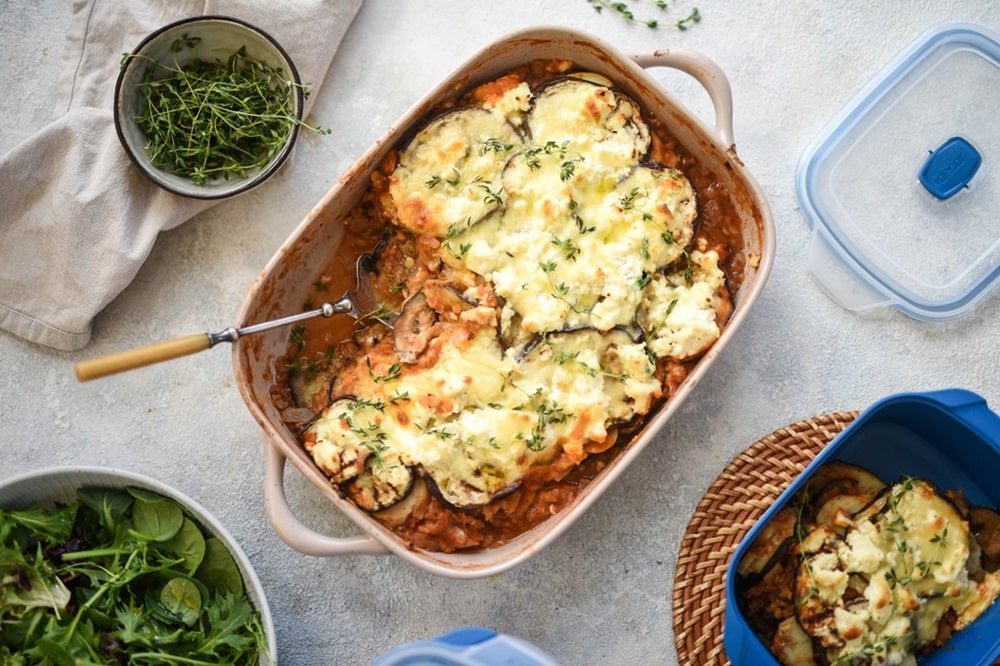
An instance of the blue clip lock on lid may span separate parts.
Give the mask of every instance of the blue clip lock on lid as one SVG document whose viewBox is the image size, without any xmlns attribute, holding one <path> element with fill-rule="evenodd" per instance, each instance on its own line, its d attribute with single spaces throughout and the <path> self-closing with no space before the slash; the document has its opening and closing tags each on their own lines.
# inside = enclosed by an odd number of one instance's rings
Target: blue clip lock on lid
<svg viewBox="0 0 1000 666">
<path fill-rule="evenodd" d="M 942 200 L 949 199 L 966 187 L 978 171 L 982 161 L 980 153 L 965 138 L 956 136 L 949 139 L 936 150 L 931 152 L 919 173 L 919 180 L 926 190 L 938 199 Z"/>
<path fill-rule="evenodd" d="M 832 299 L 852 311 L 888 306 L 922 321 L 950 321 L 966 315 L 982 302 L 1000 282 L 1000 172 L 995 165 L 1000 158 L 1000 124 L 995 119 L 1000 103 L 1000 34 L 976 23 L 948 22 L 927 30 L 882 70 L 831 121 L 803 153 L 796 174 L 796 193 L 813 231 L 809 251 L 809 270 Z"/>
</svg>

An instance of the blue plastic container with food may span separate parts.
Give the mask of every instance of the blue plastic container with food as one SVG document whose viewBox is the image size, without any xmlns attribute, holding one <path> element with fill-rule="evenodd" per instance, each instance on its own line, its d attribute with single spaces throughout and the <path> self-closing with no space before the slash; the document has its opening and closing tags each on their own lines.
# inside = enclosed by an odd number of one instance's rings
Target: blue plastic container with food
<svg viewBox="0 0 1000 666">
<path fill-rule="evenodd" d="M 927 666 L 988 666 L 1000 657 L 1000 512 L 1000 419 L 981 396 L 962 388 L 892 395 L 872 405 L 826 447 L 764 513 L 735 550 L 727 574 L 724 647 L 734 666 L 780 664 L 840 663 L 861 664 L 900 663 Z"/>
</svg>

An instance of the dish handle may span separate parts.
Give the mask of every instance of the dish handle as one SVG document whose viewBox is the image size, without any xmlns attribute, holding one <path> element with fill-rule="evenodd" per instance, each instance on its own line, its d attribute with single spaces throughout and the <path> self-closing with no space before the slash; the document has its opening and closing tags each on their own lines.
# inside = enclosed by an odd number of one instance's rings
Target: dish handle
<svg viewBox="0 0 1000 666">
<path fill-rule="evenodd" d="M 300 522 L 292 511 L 284 491 L 284 471 L 286 458 L 275 444 L 265 437 L 264 443 L 265 483 L 265 513 L 275 532 L 285 543 L 294 549 L 307 555 L 323 557 L 357 554 L 388 554 L 387 548 L 370 536 L 364 535 L 344 538 L 327 536 L 314 531 Z"/>
<path fill-rule="evenodd" d="M 701 84 L 708 94 L 714 107 L 715 119 L 715 131 L 725 147 L 734 148 L 732 89 L 728 79 L 720 67 L 709 57 L 697 51 L 679 48 L 658 49 L 651 53 L 633 55 L 632 59 L 642 68 L 659 67 L 669 67 L 683 72 L 693 77 Z"/>
</svg>

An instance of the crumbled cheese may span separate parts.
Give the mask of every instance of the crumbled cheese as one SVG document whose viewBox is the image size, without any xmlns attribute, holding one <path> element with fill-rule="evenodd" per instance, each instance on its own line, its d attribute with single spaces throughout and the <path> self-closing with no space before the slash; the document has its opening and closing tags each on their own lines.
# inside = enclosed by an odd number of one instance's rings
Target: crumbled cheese
<svg viewBox="0 0 1000 666">
<path fill-rule="evenodd" d="M 492 108 L 493 112 L 505 120 L 516 126 L 520 126 L 523 115 L 529 110 L 532 97 L 530 88 L 526 82 L 521 82 L 520 84 L 506 91 L 496 102 Z"/>
<path fill-rule="evenodd" d="M 721 294 L 725 283 L 725 277 L 718 265 L 718 256 L 714 251 L 702 252 L 695 251 L 691 254 L 689 266 L 670 274 L 655 274 L 645 289 L 646 293 L 638 314 L 638 321 L 650 337 L 649 348 L 657 357 L 685 360 L 705 351 L 720 335 L 717 313 L 722 298 Z M 687 274 L 689 270 L 693 272 L 693 281 L 688 279 Z"/>
<path fill-rule="evenodd" d="M 999 593 L 996 576 L 977 585 L 968 575 L 970 532 L 955 506 L 928 483 L 918 480 L 905 480 L 890 487 L 871 507 L 858 514 L 842 539 L 825 527 L 817 528 L 803 539 L 802 548 L 811 555 L 802 562 L 799 575 L 806 577 L 810 586 L 804 596 L 804 624 L 806 631 L 820 640 L 831 662 L 847 661 L 878 648 L 878 664 L 914 664 L 915 648 L 936 639 L 938 625 L 950 609 L 959 614 L 958 629 L 991 604 Z M 860 598 L 848 592 L 848 582 L 853 577 L 865 581 Z"/>
<path fill-rule="evenodd" d="M 869 575 L 881 568 L 886 560 L 886 554 L 883 549 L 881 536 L 875 524 L 871 522 L 866 521 L 856 525 L 854 529 L 848 531 L 845 538 L 845 542 L 840 550 L 839 555 L 851 570 Z"/>
<path fill-rule="evenodd" d="M 841 598 L 846 590 L 849 579 L 848 574 L 840 568 L 841 564 L 836 554 L 823 552 L 818 554 L 811 559 L 811 579 L 816 587 L 816 593 L 826 603 L 834 603 Z"/>
</svg>

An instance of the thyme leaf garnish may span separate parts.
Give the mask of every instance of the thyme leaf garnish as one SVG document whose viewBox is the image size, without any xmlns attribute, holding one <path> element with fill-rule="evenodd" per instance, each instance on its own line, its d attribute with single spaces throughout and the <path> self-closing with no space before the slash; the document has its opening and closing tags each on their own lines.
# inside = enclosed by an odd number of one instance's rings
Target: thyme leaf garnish
<svg viewBox="0 0 1000 666">
<path fill-rule="evenodd" d="M 604 9 L 608 9 L 619 16 L 627 22 L 640 23 L 652 29 L 662 28 L 674 28 L 680 30 L 686 30 L 690 24 L 699 22 L 701 18 L 699 10 L 695 7 L 683 18 L 676 21 L 664 23 L 654 18 L 637 18 L 626 2 L 606 0 L 586 0 L 598 13 L 602 13 Z M 662 11 L 667 10 L 672 3 L 667 0 L 652 0 L 649 4 Z"/>
</svg>

